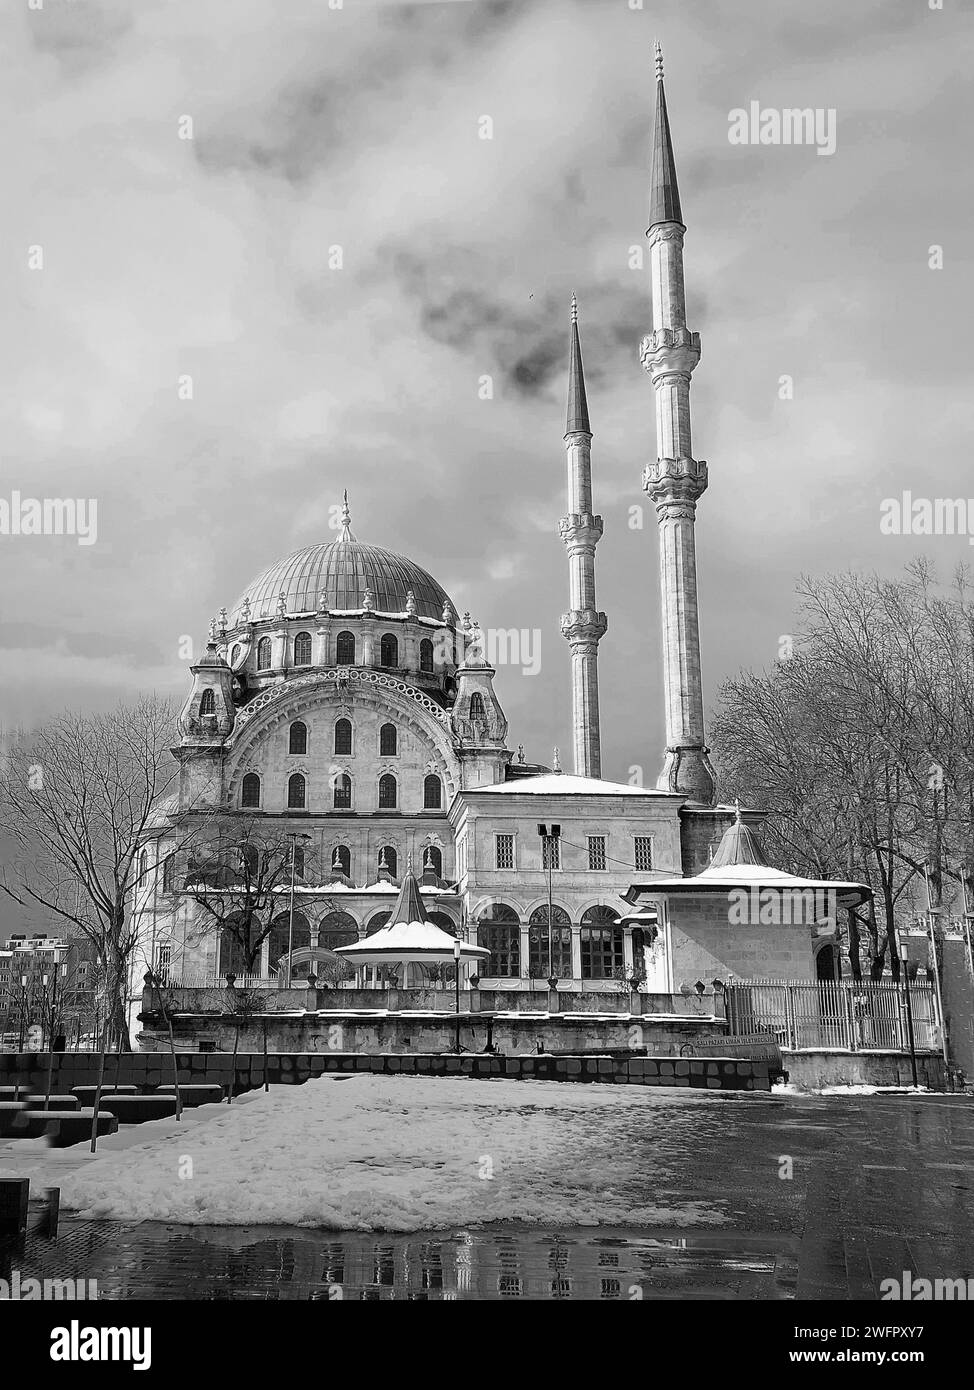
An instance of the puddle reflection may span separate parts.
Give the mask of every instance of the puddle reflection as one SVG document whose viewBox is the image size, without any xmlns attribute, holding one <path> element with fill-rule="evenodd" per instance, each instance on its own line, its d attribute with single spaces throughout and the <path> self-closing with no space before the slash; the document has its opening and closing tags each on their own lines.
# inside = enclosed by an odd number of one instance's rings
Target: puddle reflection
<svg viewBox="0 0 974 1390">
<path fill-rule="evenodd" d="M 705 1232 L 639 1232 L 601 1228 L 568 1232 L 512 1227 L 404 1235 L 316 1232 L 274 1228 L 174 1227 L 144 1223 L 138 1226 L 114 1226 L 111 1239 L 86 1254 L 87 1274 L 97 1278 L 100 1298 L 169 1298 L 343 1301 L 551 1299 L 614 1301 L 663 1298 L 793 1298 L 797 1277 L 797 1249 L 788 1236 Z"/>
</svg>

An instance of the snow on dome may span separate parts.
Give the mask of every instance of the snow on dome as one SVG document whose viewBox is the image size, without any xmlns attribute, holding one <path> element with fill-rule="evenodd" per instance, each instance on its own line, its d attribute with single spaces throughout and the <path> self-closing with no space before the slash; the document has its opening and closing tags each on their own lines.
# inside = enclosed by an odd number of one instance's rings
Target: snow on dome
<svg viewBox="0 0 974 1390">
<path fill-rule="evenodd" d="M 282 591 L 287 613 L 317 612 L 322 601 L 332 612 L 353 612 L 362 610 L 365 590 L 371 590 L 375 611 L 394 614 L 406 613 L 408 593 L 412 592 L 417 616 L 442 621 L 444 606 L 452 601 L 438 582 L 412 560 L 381 547 L 341 538 L 329 543 L 316 543 L 297 551 L 264 570 L 247 587 L 231 610 L 230 627 L 242 623 L 244 599 L 249 599 L 251 620 L 275 616 Z"/>
</svg>

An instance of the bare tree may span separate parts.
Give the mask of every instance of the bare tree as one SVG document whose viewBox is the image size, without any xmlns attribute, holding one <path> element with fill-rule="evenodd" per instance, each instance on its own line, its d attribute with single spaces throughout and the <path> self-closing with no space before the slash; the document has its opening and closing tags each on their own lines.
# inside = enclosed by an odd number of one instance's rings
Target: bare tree
<svg viewBox="0 0 974 1390">
<path fill-rule="evenodd" d="M 192 815 L 181 818 L 180 827 L 185 846 L 186 864 L 184 888 L 201 909 L 196 930 L 198 941 L 214 934 L 218 940 L 218 961 L 221 954 L 234 975 L 256 975 L 263 944 L 279 921 L 280 911 L 288 911 L 293 837 L 274 823 L 261 818 L 226 810 L 201 819 Z M 303 882 L 303 867 L 294 874 L 299 885 Z"/>
<path fill-rule="evenodd" d="M 928 868 L 938 886 L 944 874 L 959 886 L 963 864 L 973 859 L 974 609 L 961 571 L 949 593 L 940 592 L 928 570 L 918 563 L 896 581 L 852 573 L 801 582 L 796 652 L 764 674 L 747 673 L 725 685 L 712 733 L 726 789 L 768 811 L 768 847 L 781 866 L 821 876 L 857 878 L 873 886 L 882 921 L 871 907 L 849 914 L 850 962 L 858 970 L 860 932 L 867 938 L 871 972 L 878 976 L 888 960 L 895 974 L 899 963 L 893 946 L 897 917 L 914 906 Z"/>
<path fill-rule="evenodd" d="M 138 923 L 130 908 L 131 898 L 150 869 L 140 869 L 140 849 L 158 799 L 175 788 L 179 768 L 169 751 L 175 729 L 174 708 L 168 701 L 147 695 L 133 705 L 120 705 L 108 713 L 85 715 L 66 713 L 35 731 L 18 737 L 9 748 L 0 777 L 0 824 L 13 851 L 0 871 L 0 892 L 29 911 L 39 909 L 71 926 L 92 945 L 105 994 L 104 1016 L 110 1037 L 129 1046 L 125 999 L 128 965 L 138 937 Z"/>
</svg>

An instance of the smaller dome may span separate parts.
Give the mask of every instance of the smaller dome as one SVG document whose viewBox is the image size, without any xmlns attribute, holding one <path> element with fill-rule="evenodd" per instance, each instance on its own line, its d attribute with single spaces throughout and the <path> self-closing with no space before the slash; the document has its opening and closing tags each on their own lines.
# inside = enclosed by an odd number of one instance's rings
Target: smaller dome
<svg viewBox="0 0 974 1390">
<path fill-rule="evenodd" d="M 206 649 L 200 659 L 196 664 L 197 667 L 215 667 L 220 668 L 227 667 L 227 662 L 219 653 L 215 642 L 211 640 L 207 645 Z"/>
</svg>

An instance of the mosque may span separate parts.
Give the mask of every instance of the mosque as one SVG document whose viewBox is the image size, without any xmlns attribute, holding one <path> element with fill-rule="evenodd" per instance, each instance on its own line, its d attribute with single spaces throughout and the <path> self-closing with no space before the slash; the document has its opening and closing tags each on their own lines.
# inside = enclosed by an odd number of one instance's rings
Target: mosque
<svg viewBox="0 0 974 1390">
<path fill-rule="evenodd" d="M 492 988 L 525 989 L 553 975 L 578 991 L 604 989 L 606 981 L 639 981 L 649 991 L 676 993 L 702 976 L 770 974 L 813 979 L 822 924 L 765 935 L 770 950 L 715 918 L 711 898 L 696 920 L 682 895 L 679 932 L 669 918 L 666 895 L 652 887 L 705 874 L 715 857 L 736 882 L 761 878 L 763 859 L 751 833 L 762 817 L 720 803 L 705 740 L 694 535 L 696 506 L 708 484 L 707 465 L 691 452 L 690 383 L 700 357 L 700 335 L 687 327 L 683 252 L 685 231 L 664 90 L 659 51 L 649 230 L 653 321 L 639 354 L 655 390 L 658 454 L 642 478 L 658 520 L 666 742 L 655 787 L 611 783 L 601 777 L 598 655 L 608 624 L 596 601 L 596 551 L 604 523 L 594 509 L 592 444 L 576 304 L 572 300 L 567 381 L 567 506 L 559 527 L 568 558 L 569 598 L 560 626 L 572 653 L 573 771 L 528 764 L 517 750 L 497 696 L 482 634 L 431 575 L 400 554 L 357 538 L 346 495 L 339 534 L 268 565 L 214 625 L 179 718 L 179 794 L 159 810 L 148 852 L 156 859 L 137 904 L 157 968 L 188 985 L 228 973 L 272 976 L 291 946 L 304 960 L 364 938 L 386 926 L 404 874 L 414 867 L 430 920 L 491 954 L 478 968 Z M 258 960 L 242 961 L 232 940 L 206 929 L 178 862 L 176 825 L 215 814 L 260 828 L 294 850 L 294 923 L 286 893 L 278 902 Z"/>
</svg>

